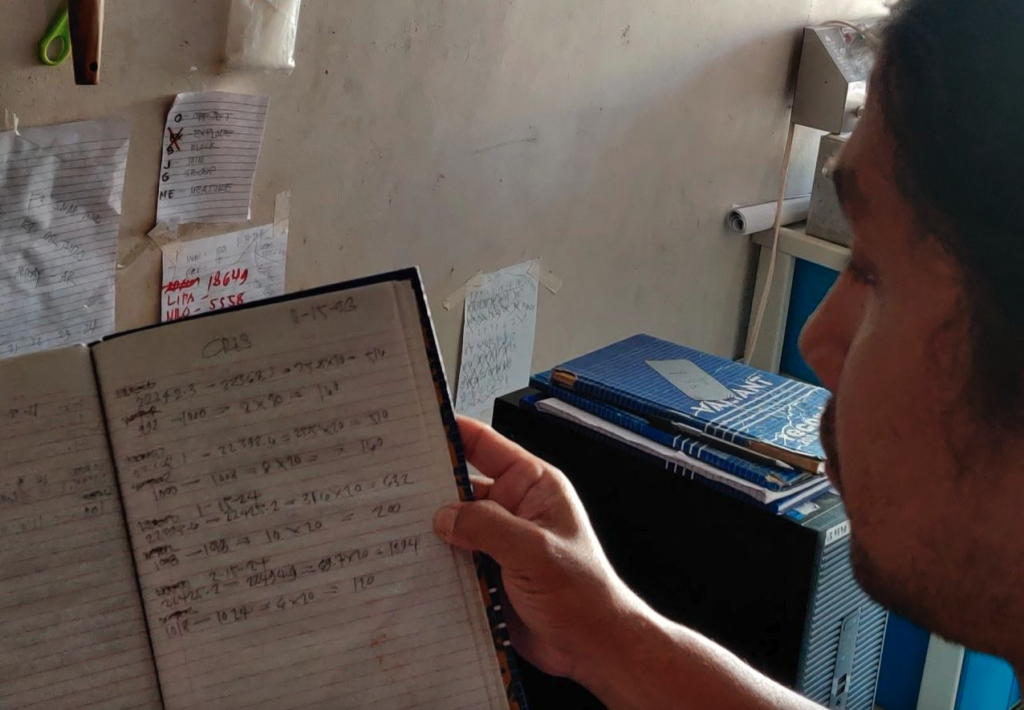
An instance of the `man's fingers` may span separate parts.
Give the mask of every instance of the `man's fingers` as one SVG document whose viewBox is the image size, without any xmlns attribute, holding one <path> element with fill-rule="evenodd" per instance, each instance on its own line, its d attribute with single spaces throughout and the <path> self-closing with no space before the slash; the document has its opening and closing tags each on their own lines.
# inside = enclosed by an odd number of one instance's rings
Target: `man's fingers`
<svg viewBox="0 0 1024 710">
<path fill-rule="evenodd" d="M 548 467 L 545 462 L 499 434 L 488 426 L 467 418 L 460 418 L 460 425 L 466 445 L 468 457 L 474 469 L 478 469 L 493 481 L 487 490 L 487 497 L 514 513 L 518 513 L 520 504 L 529 491 L 543 480 Z"/>
<path fill-rule="evenodd" d="M 520 560 L 535 560 L 538 552 L 538 547 L 543 541 L 544 531 L 534 524 L 516 516 L 494 501 L 483 500 L 449 505 L 440 509 L 434 517 L 434 531 L 444 540 L 450 544 L 463 549 L 483 552 L 496 560 L 503 568 L 515 568 Z"/>
<path fill-rule="evenodd" d="M 496 480 L 508 471 L 525 460 L 532 462 L 539 462 L 536 458 L 526 450 L 499 434 L 489 426 L 467 417 L 459 417 L 458 421 L 466 452 L 467 460 L 487 476 Z"/>
<path fill-rule="evenodd" d="M 471 473 L 469 477 L 476 500 L 488 499 L 490 490 L 494 483 L 493 479 Z"/>
</svg>

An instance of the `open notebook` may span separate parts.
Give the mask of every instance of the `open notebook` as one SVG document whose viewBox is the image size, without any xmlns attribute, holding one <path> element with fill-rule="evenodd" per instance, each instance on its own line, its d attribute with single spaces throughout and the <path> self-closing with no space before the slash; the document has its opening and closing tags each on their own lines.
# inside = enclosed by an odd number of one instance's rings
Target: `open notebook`
<svg viewBox="0 0 1024 710">
<path fill-rule="evenodd" d="M 408 270 L 129 333 L 96 344 L 40 353 L 0 363 L 0 708 L 202 708 L 291 709 L 520 708 L 521 698 L 506 655 L 507 640 L 491 572 L 436 539 L 430 528 L 437 507 L 471 495 L 458 434 L 417 270 Z"/>
</svg>

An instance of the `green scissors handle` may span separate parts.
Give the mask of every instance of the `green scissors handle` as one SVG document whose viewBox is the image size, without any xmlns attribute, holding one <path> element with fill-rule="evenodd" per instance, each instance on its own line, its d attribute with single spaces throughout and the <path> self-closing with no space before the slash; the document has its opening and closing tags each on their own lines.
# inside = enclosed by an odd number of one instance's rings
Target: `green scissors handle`
<svg viewBox="0 0 1024 710">
<path fill-rule="evenodd" d="M 54 17 L 38 45 L 38 53 L 40 61 L 44 64 L 50 66 L 56 66 L 67 60 L 72 50 L 69 23 L 69 13 L 65 3 Z M 51 56 L 50 51 L 52 44 L 56 41 L 60 41 L 60 46 L 55 55 Z"/>
</svg>

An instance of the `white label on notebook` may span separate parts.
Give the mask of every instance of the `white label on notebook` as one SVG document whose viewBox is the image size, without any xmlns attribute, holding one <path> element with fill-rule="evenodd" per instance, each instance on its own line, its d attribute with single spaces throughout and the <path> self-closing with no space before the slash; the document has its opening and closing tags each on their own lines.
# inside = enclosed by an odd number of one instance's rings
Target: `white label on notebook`
<svg viewBox="0 0 1024 710">
<path fill-rule="evenodd" d="M 690 360 L 682 359 L 674 360 L 646 361 L 648 365 L 656 371 L 687 396 L 696 400 L 720 401 L 731 398 L 733 394 L 730 390 Z"/>
</svg>

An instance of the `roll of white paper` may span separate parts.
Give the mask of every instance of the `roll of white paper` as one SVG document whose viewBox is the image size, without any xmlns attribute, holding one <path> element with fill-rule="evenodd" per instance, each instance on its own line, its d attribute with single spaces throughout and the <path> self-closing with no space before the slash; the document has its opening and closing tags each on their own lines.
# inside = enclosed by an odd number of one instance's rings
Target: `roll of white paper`
<svg viewBox="0 0 1024 710">
<path fill-rule="evenodd" d="M 734 231 L 741 234 L 750 234 L 771 229 L 774 225 L 776 210 L 776 202 L 734 208 L 728 215 L 726 220 L 729 227 Z M 782 224 L 787 225 L 806 220 L 808 215 L 810 203 L 810 195 L 805 195 L 784 200 L 782 208 Z"/>
</svg>

